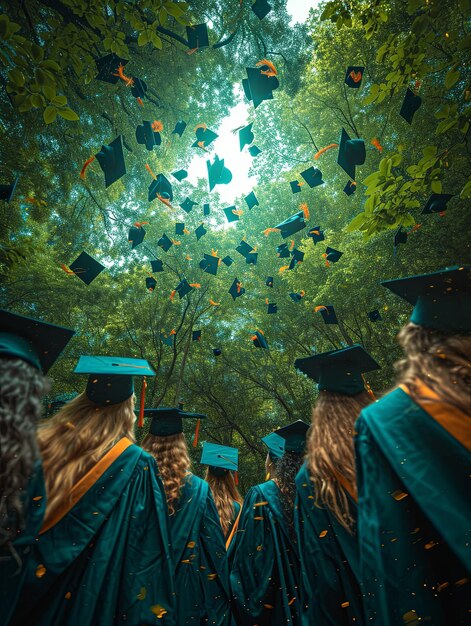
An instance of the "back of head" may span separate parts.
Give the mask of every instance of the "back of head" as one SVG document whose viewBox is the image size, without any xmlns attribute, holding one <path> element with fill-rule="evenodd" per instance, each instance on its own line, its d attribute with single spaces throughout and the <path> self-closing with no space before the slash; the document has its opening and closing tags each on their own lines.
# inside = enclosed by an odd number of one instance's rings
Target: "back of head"
<svg viewBox="0 0 471 626">
<path fill-rule="evenodd" d="M 290 537 L 293 543 L 297 542 L 294 527 L 294 512 L 296 488 L 295 483 L 295 478 L 301 467 L 303 462 L 303 454 L 290 451 L 285 451 L 282 457 L 277 460 L 276 465 L 276 472 L 274 479 L 280 490 L 282 507 L 288 524 L 288 529 Z"/>
<path fill-rule="evenodd" d="M 228 470 L 220 474 L 215 474 L 209 466 L 206 471 L 205 479 L 208 483 L 211 489 L 212 493 L 218 512 L 223 532 L 226 536 L 233 518 L 234 512 L 234 502 L 242 503 L 242 499 L 236 485 L 233 473 Z"/>
</svg>

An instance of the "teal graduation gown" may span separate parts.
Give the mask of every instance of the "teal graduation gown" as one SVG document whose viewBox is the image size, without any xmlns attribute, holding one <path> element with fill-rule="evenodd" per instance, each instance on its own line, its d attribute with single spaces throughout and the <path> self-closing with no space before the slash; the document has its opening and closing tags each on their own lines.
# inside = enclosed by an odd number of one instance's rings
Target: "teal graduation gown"
<svg viewBox="0 0 471 626">
<path fill-rule="evenodd" d="M 470 492 L 471 454 L 465 447 L 401 389 L 396 389 L 362 411 L 356 425 L 356 444 L 358 471 L 359 505 L 358 528 L 361 576 L 364 584 L 366 615 L 369 625 L 392 626 L 403 623 L 442 626 L 468 624 L 471 606 L 471 505 Z"/>
<path fill-rule="evenodd" d="M 170 516 L 171 536 L 174 562 L 178 620 L 178 626 L 197 625 L 225 626 L 230 623 L 230 593 L 228 564 L 223 534 L 217 510 L 208 483 L 195 475 L 189 473 L 183 484 L 180 496 L 175 506 L 175 512 Z"/>
<path fill-rule="evenodd" d="M 24 588 L 12 623 L 16 626 L 141 626 L 155 624 L 157 617 L 162 615 L 160 624 L 176 625 L 172 556 L 170 549 L 168 520 L 166 502 L 154 458 L 132 443 L 119 455 L 97 480 L 91 479 L 91 484 L 63 517 L 38 537 L 29 561 Z"/>
<path fill-rule="evenodd" d="M 233 596 L 233 608 L 237 624 L 244 626 L 261 626 L 296 625 L 300 624 L 300 608 L 299 589 L 300 567 L 298 550 L 289 533 L 288 523 L 283 510 L 279 488 L 272 480 L 251 488 L 245 497 L 237 529 L 229 547 L 229 557 L 231 564 L 231 588 Z"/>
<path fill-rule="evenodd" d="M 234 508 L 232 518 L 227 530 L 225 539 L 227 540 L 229 538 L 241 509 L 241 504 L 237 501 L 233 501 Z"/>
<path fill-rule="evenodd" d="M 312 483 L 305 463 L 296 477 L 297 497 L 295 511 L 295 522 L 298 539 L 302 573 L 301 580 L 302 622 L 304 626 L 361 626 L 364 622 L 359 576 L 358 544 L 356 535 L 348 532 L 338 521 L 329 509 L 316 506 Z M 356 503 L 347 495 L 352 516 L 356 517 Z"/>
<path fill-rule="evenodd" d="M 24 521 L 23 527 L 13 541 L 12 546 L 17 555 L 5 545 L 0 552 L 0 626 L 8 626 L 19 596 L 25 577 L 27 565 L 35 539 L 42 525 L 46 506 L 46 498 L 45 487 L 41 463 L 37 461 L 34 466 L 33 473 L 28 482 L 22 497 Z"/>
</svg>

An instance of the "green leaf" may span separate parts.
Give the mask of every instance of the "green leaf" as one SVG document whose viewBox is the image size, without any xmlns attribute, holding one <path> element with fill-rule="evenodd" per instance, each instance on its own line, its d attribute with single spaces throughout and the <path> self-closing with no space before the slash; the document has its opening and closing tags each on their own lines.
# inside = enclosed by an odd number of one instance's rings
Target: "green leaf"
<svg viewBox="0 0 471 626">
<path fill-rule="evenodd" d="M 162 49 L 162 41 L 160 37 L 155 33 L 152 33 L 151 40 L 155 48 L 160 49 Z"/>
<path fill-rule="evenodd" d="M 166 12 L 176 18 L 180 17 L 184 14 L 185 10 L 181 7 L 183 3 L 176 4 L 178 3 L 174 3 L 166 2 L 165 5 Z M 160 14 L 159 17 L 160 19 Z"/>
<path fill-rule="evenodd" d="M 442 134 L 446 132 L 456 125 L 458 121 L 456 118 L 451 118 L 453 119 L 448 119 L 444 120 L 438 124 L 438 125 L 435 132 L 438 135 Z"/>
<path fill-rule="evenodd" d="M 62 71 L 58 63 L 50 59 L 49 59 L 40 63 L 40 67 L 44 69 L 52 70 L 53 71 L 58 72 Z"/>
<path fill-rule="evenodd" d="M 25 78 L 22 72 L 16 67 L 14 67 L 8 74 L 10 81 L 14 83 L 16 85 L 20 87 L 22 87 L 25 83 Z"/>
<path fill-rule="evenodd" d="M 446 89 L 451 89 L 456 83 L 460 78 L 461 76 L 460 72 L 452 68 L 447 73 L 445 77 L 445 81 L 444 82 Z"/>
<path fill-rule="evenodd" d="M 360 229 L 361 227 L 364 223 L 366 218 L 366 214 L 363 212 L 361 212 L 353 218 L 353 220 L 346 226 L 346 230 L 347 232 L 351 232 Z"/>
<path fill-rule="evenodd" d="M 34 43 L 32 43 L 31 50 L 31 52 L 33 59 L 36 63 L 41 63 L 39 62 L 43 61 L 44 55 L 44 51 L 41 47 Z"/>
<path fill-rule="evenodd" d="M 47 106 L 44 111 L 43 114 L 43 118 L 46 124 L 50 124 L 50 123 L 54 122 L 57 116 L 57 110 L 55 107 L 51 106 Z"/>
<path fill-rule="evenodd" d="M 60 106 L 64 106 L 67 102 L 67 97 L 63 95 L 57 95 L 51 99 L 51 102 L 56 105 Z"/>
<path fill-rule="evenodd" d="M 76 112 L 74 112 L 71 108 L 67 107 L 63 108 L 57 110 L 58 114 L 65 119 L 71 121 L 77 121 L 80 119 Z"/>
<path fill-rule="evenodd" d="M 366 178 L 363 182 L 363 184 L 369 187 L 370 186 L 376 186 L 379 181 L 380 176 L 380 172 L 374 172 Z"/>
<path fill-rule="evenodd" d="M 33 107 L 37 108 L 42 107 L 45 105 L 45 100 L 43 96 L 38 93 L 36 93 L 31 95 L 31 100 L 30 100 Z"/>
<path fill-rule="evenodd" d="M 48 85 L 43 85 L 42 90 L 47 99 L 51 101 L 56 97 L 56 88 L 52 86 Z"/>
<path fill-rule="evenodd" d="M 471 178 L 469 178 L 467 182 L 461 191 L 460 196 L 461 199 L 467 199 L 471 198 Z"/>
<path fill-rule="evenodd" d="M 148 32 L 146 31 L 144 31 L 140 33 L 138 37 L 138 44 L 139 46 L 143 46 L 147 44 L 149 40 Z"/>
<path fill-rule="evenodd" d="M 433 193 L 437 193 L 438 194 L 442 193 L 442 185 L 441 181 L 437 180 L 433 180 L 431 183 L 431 189 Z"/>
</svg>

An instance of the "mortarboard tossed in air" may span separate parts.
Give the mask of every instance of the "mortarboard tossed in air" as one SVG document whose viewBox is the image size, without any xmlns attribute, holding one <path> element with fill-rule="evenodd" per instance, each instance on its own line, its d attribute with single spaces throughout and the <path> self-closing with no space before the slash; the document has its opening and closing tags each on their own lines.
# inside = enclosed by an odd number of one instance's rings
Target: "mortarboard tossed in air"
<svg viewBox="0 0 471 626">
<path fill-rule="evenodd" d="M 95 59 L 95 61 L 98 73 L 95 79 L 112 84 L 116 84 L 120 79 L 118 73 L 119 66 L 124 67 L 128 62 L 128 60 L 120 58 L 115 53 L 111 53 L 103 57 Z"/>
<path fill-rule="evenodd" d="M 158 259 L 154 259 L 152 260 L 151 261 L 151 266 L 152 272 L 159 273 L 157 272 L 162 272 L 164 271 L 163 264 L 162 260 Z"/>
<path fill-rule="evenodd" d="M 217 273 L 219 262 L 219 257 L 212 255 L 208 254 L 204 254 L 204 258 L 199 264 L 200 269 L 209 274 L 213 275 L 217 275 Z"/>
<path fill-rule="evenodd" d="M 185 234 L 185 224 L 183 223 L 176 223 L 175 226 L 175 234 L 179 236 L 181 236 Z"/>
<path fill-rule="evenodd" d="M 16 314 L 0 308 L 0 356 L 9 357 L 24 361 L 46 374 L 58 358 L 75 333 L 74 330 L 66 328 L 28 317 Z"/>
<path fill-rule="evenodd" d="M 188 42 L 188 47 L 193 50 L 200 50 L 209 46 L 209 41 L 207 25 L 204 23 L 196 25 L 191 25 L 186 27 Z"/>
<path fill-rule="evenodd" d="M 151 276 L 147 277 L 146 278 L 146 289 L 150 291 L 150 292 L 154 291 L 155 288 L 157 284 L 157 282 L 155 278 Z"/>
<path fill-rule="evenodd" d="M 285 440 L 284 452 L 289 452 L 300 455 L 303 454 L 305 447 L 306 436 L 310 426 L 301 420 L 298 420 L 284 427 L 277 429 L 274 433 Z"/>
<path fill-rule="evenodd" d="M 275 314 L 278 312 L 278 308 L 276 303 L 268 303 L 267 306 L 267 313 L 270 314 Z"/>
<path fill-rule="evenodd" d="M 148 151 L 152 151 L 155 146 L 160 146 L 162 141 L 161 136 L 159 131 L 155 131 L 153 125 L 150 121 L 143 121 L 142 125 L 137 126 L 136 131 L 136 141 L 140 144 L 145 145 Z"/>
<path fill-rule="evenodd" d="M 280 231 L 281 236 L 284 239 L 292 235 L 306 227 L 305 219 L 303 211 L 299 211 L 299 212 L 293 215 L 286 220 L 276 226 L 275 228 Z"/>
<path fill-rule="evenodd" d="M 13 183 L 9 184 L 4 184 L 0 185 L 0 200 L 3 200 L 7 202 L 10 202 L 15 192 L 19 177 L 16 177 Z"/>
<path fill-rule="evenodd" d="M 236 206 L 232 205 L 223 209 L 224 212 L 229 223 L 237 221 L 239 221 L 240 217 L 239 216 L 235 211 L 237 211 Z"/>
<path fill-rule="evenodd" d="M 278 259 L 279 258 L 289 258 L 291 254 L 287 244 L 285 243 L 284 243 L 279 245 L 276 249 Z"/>
<path fill-rule="evenodd" d="M 338 324 L 338 321 L 334 307 L 331 305 L 323 305 L 315 307 L 315 312 L 321 311 L 320 312 L 325 324 L 330 325 Z"/>
<path fill-rule="evenodd" d="M 149 187 L 148 194 L 148 199 L 150 203 L 154 199 L 155 199 L 159 196 L 171 202 L 173 199 L 173 191 L 172 186 L 168 179 L 161 173 L 159 173 L 156 179 L 152 181 Z"/>
<path fill-rule="evenodd" d="M 170 249 L 173 244 L 173 241 L 164 233 L 160 239 L 158 240 L 157 245 L 163 249 L 166 253 Z"/>
<path fill-rule="evenodd" d="M 186 178 L 187 178 L 188 174 L 188 173 L 186 170 L 182 169 L 179 170 L 174 172 L 172 172 L 172 176 L 178 180 L 180 182 Z"/>
<path fill-rule="evenodd" d="M 126 174 L 126 169 L 123 151 L 122 135 L 120 135 L 108 145 L 103 145 L 100 151 L 95 156 L 105 176 L 105 187 L 107 188 Z"/>
<path fill-rule="evenodd" d="M 256 265 L 257 263 L 258 257 L 258 253 L 256 252 L 249 252 L 246 256 L 245 258 L 248 265 Z"/>
<path fill-rule="evenodd" d="M 267 0 L 256 0 L 252 5 L 252 10 L 257 17 L 261 20 L 272 10 L 272 7 Z"/>
<path fill-rule="evenodd" d="M 207 229 L 205 228 L 203 223 L 201 223 L 195 230 L 195 232 L 198 242 L 201 237 L 203 237 L 206 233 L 207 235 Z"/>
<path fill-rule="evenodd" d="M 355 180 L 355 167 L 364 164 L 366 159 L 366 149 L 363 139 L 351 139 L 343 127 L 339 145 L 338 156 L 337 162 L 344 170 L 352 180 Z"/>
<path fill-rule="evenodd" d="M 210 205 L 207 203 L 206 202 L 203 206 L 203 215 L 205 216 L 209 216 L 210 214 Z"/>
<path fill-rule="evenodd" d="M 145 237 L 146 233 L 145 229 L 141 225 L 137 225 L 140 223 L 135 223 L 129 230 L 128 238 L 128 242 L 132 243 L 131 249 L 135 248 L 142 243 Z"/>
<path fill-rule="evenodd" d="M 421 213 L 421 214 L 444 213 L 447 209 L 447 204 L 454 194 L 442 194 L 432 193 Z"/>
<path fill-rule="evenodd" d="M 325 181 L 322 180 L 322 172 L 317 168 L 311 167 L 301 172 L 301 175 L 311 189 L 318 186 L 324 184 Z"/>
<path fill-rule="evenodd" d="M 252 190 L 245 198 L 245 200 L 249 209 L 251 209 L 256 206 L 259 206 L 259 203 L 254 192 Z"/>
<path fill-rule="evenodd" d="M 278 459 L 282 457 L 284 453 L 285 447 L 286 439 L 282 437 L 274 432 L 273 432 L 265 436 L 261 440 L 265 445 L 268 449 L 269 454 L 271 458 Z"/>
<path fill-rule="evenodd" d="M 253 157 L 256 157 L 263 151 L 255 145 L 251 145 L 248 150 L 250 155 Z"/>
<path fill-rule="evenodd" d="M 244 92 L 248 100 L 252 102 L 255 109 L 265 100 L 273 99 L 273 91 L 279 87 L 279 82 L 276 76 L 269 76 L 263 72 L 270 71 L 271 68 L 267 65 L 262 65 L 255 68 L 246 68 L 247 78 L 242 81 Z"/>
<path fill-rule="evenodd" d="M 236 448 L 209 442 L 204 442 L 200 464 L 204 465 L 208 465 L 210 471 L 216 476 L 222 476 L 229 471 L 238 472 L 238 449 Z"/>
<path fill-rule="evenodd" d="M 269 287 L 273 288 L 274 281 L 274 277 L 273 276 L 269 276 L 268 278 L 267 276 L 265 283 L 267 287 Z"/>
<path fill-rule="evenodd" d="M 195 132 L 196 137 L 196 141 L 192 145 L 192 147 L 196 147 L 205 148 L 209 146 L 218 136 L 218 135 L 209 129 L 204 124 L 196 127 Z"/>
<path fill-rule="evenodd" d="M 180 434 L 183 432 L 183 419 L 193 419 L 200 420 L 208 417 L 202 414 L 192 413 L 183 411 L 183 406 L 181 403 L 178 408 L 167 408 L 147 409 L 143 412 L 145 416 L 152 419 L 149 433 L 155 436 L 164 437 Z"/>
<path fill-rule="evenodd" d="M 145 81 L 141 79 L 136 77 L 132 77 L 133 79 L 133 83 L 131 87 L 131 94 L 136 98 L 142 100 L 146 95 L 148 87 Z"/>
<path fill-rule="evenodd" d="M 241 240 L 240 244 L 236 247 L 236 251 L 240 253 L 244 258 L 246 258 L 248 254 L 255 250 L 255 248 L 254 248 L 244 240 Z"/>
<path fill-rule="evenodd" d="M 193 208 L 193 207 L 198 205 L 198 203 L 192 200 L 188 197 L 184 200 L 184 202 L 179 205 L 187 214 L 191 212 Z"/>
<path fill-rule="evenodd" d="M 362 79 L 364 70 L 364 66 L 349 66 L 347 69 L 344 81 L 347 86 L 351 88 L 359 88 L 361 84 Z"/>
<path fill-rule="evenodd" d="M 325 240 L 324 231 L 320 230 L 320 226 L 316 226 L 312 228 L 311 228 L 308 233 L 308 237 L 312 239 L 315 246 L 318 242 L 324 241 Z"/>
<path fill-rule="evenodd" d="M 161 341 L 166 345 L 172 348 L 174 339 L 173 340 L 174 334 L 169 334 L 168 337 L 165 333 L 161 332 L 160 335 Z"/>
<path fill-rule="evenodd" d="M 400 244 L 404 244 L 407 242 L 408 234 L 407 232 L 403 230 L 401 226 L 396 232 L 394 236 L 394 254 L 396 251 L 396 247 Z"/>
<path fill-rule="evenodd" d="M 399 115 L 411 125 L 415 114 L 420 107 L 422 102 L 422 98 L 414 93 L 411 89 L 407 88 L 405 96 L 400 109 Z"/>
<path fill-rule="evenodd" d="M 292 302 L 298 303 L 301 301 L 304 296 L 304 292 L 296 293 L 297 292 L 293 292 L 289 294 L 290 298 L 294 301 Z"/>
<path fill-rule="evenodd" d="M 182 279 L 175 289 L 175 292 L 179 294 L 180 299 L 184 298 L 187 295 L 193 291 L 194 289 L 188 282 L 186 279 Z"/>
<path fill-rule="evenodd" d="M 229 184 L 232 179 L 232 174 L 230 170 L 224 165 L 224 159 L 220 159 L 216 154 L 214 160 L 212 164 L 210 160 L 207 160 L 207 168 L 208 174 L 209 190 L 212 191 L 217 184 Z"/>
<path fill-rule="evenodd" d="M 225 256 L 222 260 L 223 263 L 228 267 L 233 264 L 233 259 L 229 256 Z"/>
<path fill-rule="evenodd" d="M 398 296 L 414 306 L 410 321 L 415 324 L 447 333 L 465 334 L 471 331 L 471 265 L 465 266 L 454 266 L 431 273 L 411 276 L 382 282 L 381 284 Z"/>
<path fill-rule="evenodd" d="M 245 145 L 249 145 L 253 143 L 254 139 L 254 135 L 252 131 L 253 122 L 242 128 L 239 132 L 239 139 L 240 151 L 242 151 Z"/>
<path fill-rule="evenodd" d="M 376 309 L 367 313 L 367 316 L 370 322 L 374 322 L 381 321 L 382 319 L 382 317 L 379 311 L 379 310 Z"/>
<path fill-rule="evenodd" d="M 181 120 L 176 123 L 174 130 L 173 129 L 172 134 L 177 134 L 181 137 L 186 128 L 187 124 L 185 121 Z"/>
<path fill-rule="evenodd" d="M 314 355 L 296 360 L 294 364 L 296 368 L 318 383 L 318 391 L 328 391 L 348 395 L 355 395 L 366 390 L 362 374 L 368 372 L 380 369 L 379 365 L 367 351 L 361 346 L 357 344 L 346 348 Z"/>
<path fill-rule="evenodd" d="M 213 351 L 213 355 L 216 356 L 216 357 L 221 355 L 222 354 L 222 350 L 219 348 L 213 348 L 212 351 Z"/>
<path fill-rule="evenodd" d="M 69 267 L 70 271 L 75 274 L 86 284 L 88 285 L 106 268 L 87 253 L 84 250 Z"/>
<path fill-rule="evenodd" d="M 290 184 L 291 190 L 293 194 L 302 192 L 301 191 L 301 187 L 300 184 L 298 180 L 294 180 L 296 181 L 292 181 L 288 184 Z"/>
<path fill-rule="evenodd" d="M 252 337 L 253 345 L 257 348 L 269 349 L 268 343 L 267 342 L 262 331 L 257 330 Z"/>
<path fill-rule="evenodd" d="M 355 193 L 356 189 L 356 183 L 355 183 L 352 181 L 348 181 L 343 190 L 346 195 L 349 196 L 350 196 Z"/>
<path fill-rule="evenodd" d="M 200 330 L 195 330 L 193 331 L 192 332 L 192 341 L 200 341 L 201 339 L 202 331 Z"/>
<path fill-rule="evenodd" d="M 338 251 L 330 247 L 327 247 L 326 250 L 325 254 L 325 258 L 327 263 L 334 263 L 338 262 L 340 258 L 343 254 L 343 252 Z"/>
<path fill-rule="evenodd" d="M 295 268 L 298 264 L 303 262 L 304 258 L 304 252 L 296 248 L 294 248 L 291 252 L 291 254 L 292 258 L 289 266 L 289 270 L 291 270 Z"/>
<path fill-rule="evenodd" d="M 234 301 L 245 293 L 245 289 L 241 286 L 241 281 L 240 281 L 236 278 L 235 278 L 228 292 L 232 297 Z"/>
</svg>

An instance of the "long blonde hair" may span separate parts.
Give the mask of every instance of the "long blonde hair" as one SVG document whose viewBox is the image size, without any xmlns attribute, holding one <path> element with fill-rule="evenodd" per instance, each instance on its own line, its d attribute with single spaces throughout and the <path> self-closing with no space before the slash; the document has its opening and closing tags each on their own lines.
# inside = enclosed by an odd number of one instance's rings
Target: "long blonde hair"
<svg viewBox="0 0 471 626">
<path fill-rule="evenodd" d="M 235 506 L 234 503 L 235 501 L 242 505 L 242 499 L 236 485 L 233 473 L 230 471 L 225 472 L 223 476 L 216 476 L 208 467 L 206 471 L 205 479 L 208 483 L 211 489 L 214 500 L 219 516 L 223 534 L 226 535 L 233 520 Z"/>
<path fill-rule="evenodd" d="M 356 476 L 354 450 L 354 424 L 361 410 L 372 402 L 367 392 L 362 392 L 353 396 L 326 391 L 320 391 L 319 396 L 313 408 L 312 417 L 312 425 L 308 435 L 307 450 L 307 463 L 310 475 L 314 487 L 315 505 L 328 507 L 342 526 L 351 532 L 353 528 L 353 519 L 350 512 L 348 500 L 345 490 L 340 486 L 335 474 L 336 471 L 340 472 L 351 485 L 356 486 Z"/>
<path fill-rule="evenodd" d="M 189 457 L 187 444 L 183 433 L 167 436 L 156 436 L 149 433 L 142 442 L 142 447 L 155 458 L 163 483 L 166 495 L 169 513 L 172 516 L 175 512 L 174 504 L 179 500 L 182 484 L 190 472 L 191 462 Z"/>
<path fill-rule="evenodd" d="M 396 367 L 399 372 L 399 382 L 408 386 L 413 397 L 419 397 L 419 393 L 416 385 L 417 381 L 422 382 L 448 402 L 454 405 L 466 414 L 471 416 L 471 400 L 470 396 L 471 382 L 471 335 L 448 335 L 439 331 L 408 323 L 400 331 L 398 339 L 405 353 L 406 358 L 397 363 Z"/>
<path fill-rule="evenodd" d="M 123 437 L 134 440 L 133 427 L 135 419 L 133 396 L 119 404 L 103 407 L 91 402 L 83 392 L 62 408 L 55 416 L 42 422 L 38 431 L 38 440 L 44 468 L 47 497 L 45 524 L 51 518 L 59 507 L 68 500 L 72 486 L 86 474 L 117 441 Z"/>
</svg>

